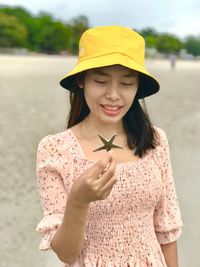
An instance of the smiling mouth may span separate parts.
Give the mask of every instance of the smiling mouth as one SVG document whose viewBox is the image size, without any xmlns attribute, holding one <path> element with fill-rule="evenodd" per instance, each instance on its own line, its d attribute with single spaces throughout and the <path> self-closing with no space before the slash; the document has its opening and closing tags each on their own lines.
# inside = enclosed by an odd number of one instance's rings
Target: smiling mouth
<svg viewBox="0 0 200 267">
<path fill-rule="evenodd" d="M 104 113 L 108 116 L 113 116 L 111 117 L 115 116 L 118 116 L 120 114 L 123 107 L 124 106 L 112 106 L 100 105 Z"/>
<path fill-rule="evenodd" d="M 103 108 L 109 111 L 117 111 L 123 107 L 121 106 L 113 106 L 101 105 Z"/>
</svg>

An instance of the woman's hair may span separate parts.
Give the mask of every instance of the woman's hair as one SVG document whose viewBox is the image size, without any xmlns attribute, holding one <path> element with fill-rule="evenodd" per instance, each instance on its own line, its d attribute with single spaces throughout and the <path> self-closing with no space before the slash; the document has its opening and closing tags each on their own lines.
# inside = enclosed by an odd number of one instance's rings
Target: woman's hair
<svg viewBox="0 0 200 267">
<path fill-rule="evenodd" d="M 127 139 L 128 147 L 133 150 L 135 147 L 135 155 L 142 157 L 146 153 L 148 149 L 153 149 L 156 147 L 155 136 L 156 133 L 153 127 L 147 112 L 146 105 L 144 99 L 142 99 L 143 107 L 141 105 L 138 99 L 139 92 L 142 93 L 142 89 L 139 82 L 139 86 L 136 95 L 132 104 L 129 110 L 123 118 L 123 122 L 124 128 L 127 134 Z M 86 72 L 81 72 L 83 73 L 77 75 L 73 80 L 70 90 L 70 101 L 71 107 L 69 112 L 67 128 L 70 128 L 76 124 L 82 121 L 86 117 L 87 117 L 90 111 L 85 99 L 84 90 L 78 86 L 78 80 L 83 80 Z M 139 80 L 141 75 L 139 73 Z"/>
</svg>

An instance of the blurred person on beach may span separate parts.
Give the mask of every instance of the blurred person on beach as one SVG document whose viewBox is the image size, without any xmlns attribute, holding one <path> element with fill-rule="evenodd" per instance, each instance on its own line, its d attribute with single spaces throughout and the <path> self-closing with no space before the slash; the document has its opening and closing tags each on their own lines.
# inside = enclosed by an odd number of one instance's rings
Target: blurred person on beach
<svg viewBox="0 0 200 267">
<path fill-rule="evenodd" d="M 69 114 L 67 129 L 61 132 L 44 136 L 38 146 L 36 171 L 38 188 L 42 209 L 44 216 L 38 224 L 36 230 L 42 234 L 42 239 L 38 249 L 43 250 L 53 249 L 63 266 L 96 266 L 100 267 L 113 266 L 126 266 L 178 267 L 177 239 L 181 236 L 183 226 L 172 171 L 168 141 L 164 130 L 152 124 L 145 107 L 144 98 L 159 92 L 160 87 L 159 82 L 145 68 L 144 63 L 145 45 L 143 37 L 133 30 L 129 28 L 118 26 L 99 26 L 87 30 L 82 34 L 79 44 L 79 57 L 76 65 L 60 82 L 61 86 L 70 91 L 70 98 L 71 108 Z M 138 101 L 143 99 L 143 105 Z"/>
<path fill-rule="evenodd" d="M 169 56 L 169 57 L 171 69 L 174 70 L 176 66 L 176 62 L 177 58 L 176 55 L 172 54 Z"/>
</svg>

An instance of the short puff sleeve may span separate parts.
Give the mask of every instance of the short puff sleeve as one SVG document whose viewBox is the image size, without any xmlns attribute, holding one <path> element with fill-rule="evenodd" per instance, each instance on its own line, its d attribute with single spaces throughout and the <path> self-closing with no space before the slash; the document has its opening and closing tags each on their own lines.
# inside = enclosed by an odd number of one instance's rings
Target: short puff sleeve
<svg viewBox="0 0 200 267">
<path fill-rule="evenodd" d="M 176 190 L 172 172 L 172 168 L 170 158 L 169 146 L 167 138 L 165 133 L 161 128 L 157 128 L 159 139 L 158 153 L 162 178 L 162 192 L 158 202 L 157 203 L 154 210 L 154 226 L 156 235 L 159 243 L 162 244 L 166 244 L 174 241 L 178 239 L 182 232 L 182 226 L 183 226 Z"/>
</svg>

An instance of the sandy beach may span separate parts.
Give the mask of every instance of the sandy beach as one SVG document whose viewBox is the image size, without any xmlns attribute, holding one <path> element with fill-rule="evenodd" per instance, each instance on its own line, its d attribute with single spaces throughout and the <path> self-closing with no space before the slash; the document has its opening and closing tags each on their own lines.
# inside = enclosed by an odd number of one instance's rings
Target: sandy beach
<svg viewBox="0 0 200 267">
<path fill-rule="evenodd" d="M 37 224 L 42 216 L 36 184 L 35 165 L 37 146 L 42 137 L 46 135 L 56 133 L 66 129 L 66 122 L 69 108 L 67 91 L 59 86 L 59 81 L 76 62 L 76 57 L 52 56 L 18 56 L 0 55 L 0 124 L 1 128 L 0 149 L 1 153 L 0 158 L 0 182 L 1 186 L 0 201 L 1 214 L 0 227 L 0 267 L 57 267 L 62 266 L 52 252 L 39 252 L 38 247 L 41 237 L 35 230 Z M 200 214 L 200 196 L 199 192 L 200 184 L 200 145 L 199 141 L 200 131 L 200 92 L 199 88 L 200 80 L 200 62 L 188 61 L 178 61 L 175 70 L 170 69 L 170 62 L 166 60 L 147 60 L 146 65 L 148 70 L 157 77 L 161 85 L 160 93 L 145 99 L 150 118 L 155 125 L 164 129 L 168 137 L 174 177 L 184 226 L 182 235 L 178 241 L 179 267 L 199 267 L 199 250 L 200 232 L 199 228 Z"/>
</svg>

